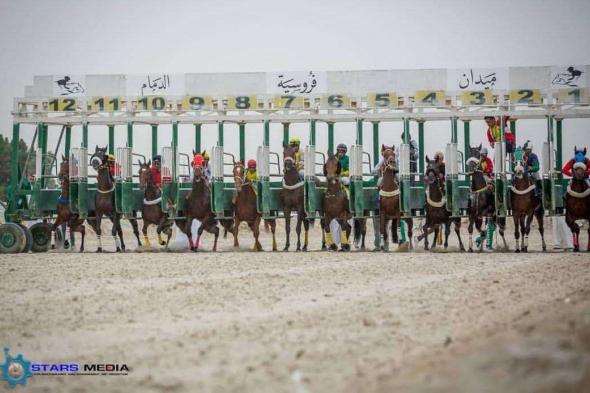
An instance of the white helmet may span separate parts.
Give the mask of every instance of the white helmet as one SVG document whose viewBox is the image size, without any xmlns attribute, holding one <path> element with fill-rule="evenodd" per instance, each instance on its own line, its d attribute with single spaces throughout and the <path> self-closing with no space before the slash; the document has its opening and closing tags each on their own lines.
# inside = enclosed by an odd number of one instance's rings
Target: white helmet
<svg viewBox="0 0 590 393">
<path fill-rule="evenodd" d="M 488 151 L 486 147 L 483 147 L 480 152 L 480 154 L 488 154 Z"/>
<path fill-rule="evenodd" d="M 523 150 L 531 150 L 531 151 L 533 150 L 533 146 L 532 142 L 528 141 L 527 140 L 527 144 L 526 142 Z"/>
</svg>

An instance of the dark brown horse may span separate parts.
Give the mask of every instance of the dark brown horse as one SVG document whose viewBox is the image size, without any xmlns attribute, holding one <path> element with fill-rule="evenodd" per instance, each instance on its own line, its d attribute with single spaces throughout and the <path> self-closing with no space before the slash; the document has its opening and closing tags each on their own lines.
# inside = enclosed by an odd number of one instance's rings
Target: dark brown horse
<svg viewBox="0 0 590 393">
<path fill-rule="evenodd" d="M 482 227 L 484 216 L 492 223 L 498 223 L 499 231 L 504 243 L 505 248 L 508 248 L 505 240 L 504 233 L 506 220 L 504 216 L 496 218 L 494 193 L 490 185 L 488 185 L 479 164 L 481 155 L 480 153 L 482 146 L 480 143 L 479 147 L 470 147 L 470 155 L 466 163 L 468 170 L 467 174 L 471 176 L 471 189 L 468 202 L 467 212 L 469 219 L 468 231 L 469 235 L 469 242 L 468 251 L 473 253 L 473 239 L 472 237 L 474 225 L 480 234 L 480 239 L 485 238 L 485 233 Z M 479 246 L 479 251 L 483 251 L 483 239 Z"/>
<path fill-rule="evenodd" d="M 391 219 L 391 234 L 393 243 L 398 243 L 398 249 L 402 246 L 399 243 L 397 230 L 402 216 L 400 205 L 400 190 L 396 175 L 398 171 L 393 146 L 388 146 L 382 145 L 383 166 L 381 168 L 381 185 L 379 193 L 380 219 L 380 231 L 382 238 L 384 251 L 389 251 L 389 246 L 387 228 L 387 224 Z M 413 225 L 413 221 L 410 217 L 404 219 L 408 226 L 408 238 L 411 238 L 411 229 Z"/>
<path fill-rule="evenodd" d="M 335 218 L 341 227 L 341 246 L 340 251 L 350 251 L 349 237 L 351 231 L 351 227 L 348 221 L 351 217 L 349 206 L 349 201 L 347 193 L 340 180 L 341 166 L 337 157 L 328 151 L 328 159 L 324 166 L 324 174 L 327 182 L 326 189 L 323 200 L 323 211 L 324 215 L 322 221 L 323 240 L 327 243 L 328 248 L 335 251 L 337 248 L 333 241 L 330 231 L 330 224 Z"/>
<path fill-rule="evenodd" d="M 575 220 L 590 220 L 590 180 L 585 179 L 586 165 L 582 163 L 576 163 L 573 169 L 573 177 L 567 187 L 567 193 L 565 197 L 565 207 L 566 213 L 565 217 L 566 223 L 572 232 L 573 238 L 574 251 L 579 251 L 579 238 L 580 228 Z M 590 251 L 590 226 L 588 229 L 588 242 L 587 251 Z"/>
<path fill-rule="evenodd" d="M 245 169 L 243 163 L 239 161 L 234 163 L 233 173 L 236 190 L 236 194 L 234 210 L 234 222 L 233 227 L 234 247 L 239 247 L 238 236 L 240 222 L 246 222 L 254 234 L 255 243 L 252 251 L 263 251 L 262 247 L 259 241 L 259 228 L 262 215 L 257 209 L 257 196 L 253 183 L 247 179 Z M 277 250 L 277 246 L 275 234 L 276 232 L 276 220 L 264 220 L 269 226 L 272 232 L 273 241 L 272 248 L 273 252 Z"/>
<path fill-rule="evenodd" d="M 460 234 L 461 222 L 461 218 L 457 217 L 451 218 L 450 212 L 446 209 L 446 203 L 444 182 L 445 176 L 444 165 L 441 161 L 430 160 L 426 155 L 426 161 L 427 165 L 425 183 L 427 184 L 426 189 L 426 204 L 425 208 L 426 214 L 426 219 L 423 227 L 424 235 L 424 248 L 428 251 L 428 234 L 433 228 L 435 233 L 432 248 L 433 250 L 436 246 L 436 241 L 444 223 L 445 231 L 444 249 L 448 248 L 448 240 L 451 228 L 451 223 L 454 224 L 454 228 L 458 239 L 461 251 L 465 251 Z"/>
<path fill-rule="evenodd" d="M 306 218 L 306 214 L 304 208 L 304 182 L 300 179 L 298 170 L 296 164 L 295 150 L 289 145 L 284 144 L 283 159 L 284 168 L 283 183 L 283 187 L 280 194 L 280 198 L 282 203 L 285 221 L 286 237 L 286 243 L 283 251 L 288 251 L 290 244 L 290 232 L 291 214 L 294 210 L 297 214 L 297 222 L 296 226 L 297 240 L 297 246 L 296 251 L 307 251 L 308 243 L 309 222 Z M 301 246 L 300 236 L 302 223 L 303 223 L 305 231 L 303 249 Z"/>
<path fill-rule="evenodd" d="M 217 251 L 217 246 L 219 234 L 219 230 L 215 216 L 211 209 L 211 194 L 208 182 L 204 172 L 204 168 L 196 165 L 193 169 L 193 179 L 191 192 L 187 196 L 185 215 L 185 220 L 177 220 L 177 224 L 182 231 L 188 236 L 189 244 L 191 251 L 197 251 L 200 243 L 200 238 L 204 230 L 210 233 L 214 234 L 214 242 L 213 251 Z M 201 222 L 197 233 L 196 246 L 193 242 L 191 229 L 194 218 Z"/>
<path fill-rule="evenodd" d="M 73 214 L 70 208 L 69 201 L 69 161 L 67 157 L 62 156 L 62 161 L 60 165 L 60 170 L 58 175 L 61 185 L 61 193 L 56 207 L 57 216 L 52 229 L 55 237 L 55 232 L 60 225 L 65 224 L 70 231 L 72 236 L 75 231 L 81 234 L 81 239 L 80 252 L 84 252 L 85 227 L 83 224 L 84 220 L 80 218 L 78 214 Z M 64 232 L 64 248 L 69 248 L 68 237 Z"/>
<path fill-rule="evenodd" d="M 95 231 L 97 235 L 98 245 L 97 252 L 102 252 L 101 224 L 103 216 L 107 216 L 112 222 L 112 234 L 116 247 L 116 251 L 120 252 L 125 250 L 122 231 L 120 223 L 121 219 L 121 214 L 117 213 L 115 205 L 115 185 L 114 180 L 110 174 L 107 157 L 107 147 L 102 148 L 96 147 L 95 152 L 91 157 L 90 162 L 92 166 L 97 172 L 97 186 L 95 198 L 95 219 L 89 218 L 88 221 Z"/>
<path fill-rule="evenodd" d="M 535 195 L 535 184 L 533 180 L 525 174 L 525 164 L 521 157 L 515 161 L 514 172 L 510 189 L 510 200 L 515 233 L 514 234 L 516 242 L 515 249 L 517 253 L 521 251 L 528 252 L 528 238 L 532 221 L 534 216 L 536 217 L 542 242 L 542 250 L 546 252 L 546 246 L 544 238 L 544 211 L 541 199 Z M 520 247 L 519 242 L 520 232 L 522 236 Z M 520 155 L 518 149 L 514 156 Z"/>
<path fill-rule="evenodd" d="M 142 215 L 143 224 L 142 231 L 145 243 L 149 248 L 150 242 L 147 232 L 150 225 L 157 225 L 156 230 L 159 244 L 168 247 L 172 232 L 172 222 L 165 213 L 161 210 L 161 192 L 153 181 L 150 169 L 151 161 L 145 162 L 138 161 L 139 165 L 139 172 L 140 188 L 143 192 Z M 160 235 L 163 231 L 167 236 L 167 240 L 165 242 Z"/>
</svg>

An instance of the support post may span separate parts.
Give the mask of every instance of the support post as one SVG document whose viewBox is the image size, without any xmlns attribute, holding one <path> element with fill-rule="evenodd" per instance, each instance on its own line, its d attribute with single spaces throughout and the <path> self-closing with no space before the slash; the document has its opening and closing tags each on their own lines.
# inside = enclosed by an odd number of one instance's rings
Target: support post
<svg viewBox="0 0 590 393">
<path fill-rule="evenodd" d="M 198 123 L 196 123 L 195 125 L 194 123 L 195 129 L 195 152 L 201 152 L 201 138 L 202 124 Z"/>
<path fill-rule="evenodd" d="M 463 151 L 464 158 L 463 156 L 465 162 L 468 157 L 466 156 L 469 154 L 470 148 L 470 120 L 463 120 L 464 126 L 464 153 Z"/>
<path fill-rule="evenodd" d="M 379 121 L 374 121 L 372 122 L 373 130 L 373 164 L 375 167 L 378 163 L 380 159 L 380 155 L 379 136 Z"/>
<path fill-rule="evenodd" d="M 82 125 L 82 146 L 80 147 L 87 148 L 88 148 L 88 123 L 86 122 L 85 121 Z"/>
<path fill-rule="evenodd" d="M 562 154 L 563 150 L 562 129 L 562 119 L 556 119 L 556 157 L 555 162 L 557 171 L 559 172 L 558 179 L 563 179 L 563 174 L 562 176 L 561 170 L 563 166 L 563 158 Z M 551 168 L 552 171 L 555 168 Z"/>
<path fill-rule="evenodd" d="M 218 124 L 218 138 L 217 145 L 219 146 L 223 146 L 224 144 L 224 126 L 223 121 L 219 121 Z"/>
<path fill-rule="evenodd" d="M 334 122 L 328 122 L 328 152 L 333 153 L 334 151 Z"/>
<path fill-rule="evenodd" d="M 133 124 L 132 122 L 128 122 L 127 127 L 127 147 L 132 148 L 133 146 Z"/>
<path fill-rule="evenodd" d="M 71 146 L 71 126 L 69 125 L 66 126 L 65 135 L 64 154 L 65 157 L 69 158 Z"/>
<path fill-rule="evenodd" d="M 510 130 L 513 135 L 516 141 L 516 120 L 512 120 L 511 118 L 510 123 Z"/>
<path fill-rule="evenodd" d="M 246 163 L 245 158 L 245 129 L 246 123 L 244 122 L 240 122 L 239 125 L 239 155 L 240 159 L 244 165 Z"/>
<path fill-rule="evenodd" d="M 109 154 L 114 154 L 114 144 L 115 146 L 114 137 L 114 132 L 115 126 L 113 125 L 109 125 L 108 128 L 108 150 Z"/>
<path fill-rule="evenodd" d="M 264 120 L 264 130 L 263 145 L 265 146 L 269 146 L 270 144 L 270 120 Z"/>
<path fill-rule="evenodd" d="M 315 119 L 311 119 L 310 122 L 310 130 L 309 145 L 315 146 L 316 144 L 316 121 Z"/>
<path fill-rule="evenodd" d="M 176 182 L 177 181 L 178 173 L 176 173 L 177 167 L 177 157 L 178 135 L 178 121 L 177 123 L 176 121 L 172 123 L 172 139 L 173 161 L 173 168 L 174 177 L 171 181 Z"/>
<path fill-rule="evenodd" d="M 288 122 L 284 122 L 283 125 L 283 143 L 285 144 L 289 144 L 289 129 L 290 123 Z"/>
<path fill-rule="evenodd" d="M 356 144 L 362 146 L 363 144 L 363 119 L 359 118 L 357 118 L 356 123 Z"/>
<path fill-rule="evenodd" d="M 11 171 L 11 175 L 10 182 L 11 188 L 13 195 L 13 206 L 17 207 L 16 206 L 16 202 L 17 198 L 15 193 L 17 189 L 17 185 L 20 181 L 19 176 L 19 153 L 20 131 L 20 123 L 13 123 L 12 148 Z"/>
<path fill-rule="evenodd" d="M 419 171 L 421 175 L 423 175 L 425 171 L 425 150 L 424 145 L 425 147 L 424 138 L 424 121 L 422 120 L 418 120 L 418 147 L 419 159 L 418 157 L 419 163 Z"/>
<path fill-rule="evenodd" d="M 158 125 L 156 124 L 152 124 L 151 129 L 151 152 L 152 158 L 156 156 L 158 153 Z"/>
</svg>

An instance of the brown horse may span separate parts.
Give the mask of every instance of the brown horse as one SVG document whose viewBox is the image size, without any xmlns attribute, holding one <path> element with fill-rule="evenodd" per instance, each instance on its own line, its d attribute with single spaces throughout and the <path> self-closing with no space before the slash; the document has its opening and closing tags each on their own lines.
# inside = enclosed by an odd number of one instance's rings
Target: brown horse
<svg viewBox="0 0 590 393">
<path fill-rule="evenodd" d="M 95 152 L 91 157 L 90 162 L 92 166 L 97 172 L 97 186 L 95 198 L 95 218 L 87 220 L 97 234 L 98 245 L 97 252 L 102 252 L 101 223 L 103 215 L 109 217 L 113 224 L 111 232 L 116 246 L 116 251 L 120 252 L 125 250 L 125 245 L 123 239 L 122 229 L 120 224 L 121 216 L 116 210 L 115 199 L 115 184 L 109 170 L 107 155 L 107 147 L 102 148 L 96 147 Z"/>
<path fill-rule="evenodd" d="M 444 180 L 445 178 L 444 163 L 439 161 L 431 160 L 426 155 L 426 161 L 427 165 L 425 183 L 427 184 L 426 189 L 426 219 L 423 227 L 424 235 L 424 248 L 428 251 L 428 234 L 432 228 L 435 232 L 432 249 L 436 248 L 436 241 L 444 223 L 445 229 L 444 249 L 448 248 L 448 240 L 452 222 L 459 242 L 461 252 L 465 250 L 460 234 L 461 222 L 461 217 L 452 218 L 446 207 Z"/>
<path fill-rule="evenodd" d="M 400 192 L 399 185 L 396 179 L 397 168 L 393 146 L 382 145 L 383 166 L 381 168 L 381 185 L 379 193 L 380 219 L 380 231 L 382 238 L 384 251 L 389 251 L 389 246 L 387 228 L 387 224 L 391 219 L 391 234 L 393 243 L 398 243 L 398 249 L 400 246 L 397 231 L 401 218 L 400 199 Z M 408 226 L 408 238 L 411 238 L 411 229 L 413 225 L 413 220 L 409 218 L 404 219 Z"/>
<path fill-rule="evenodd" d="M 288 251 L 290 244 L 290 232 L 291 212 L 295 211 L 297 215 L 296 234 L 297 232 L 297 246 L 296 251 L 307 251 L 308 243 L 309 222 L 306 218 L 306 214 L 304 208 L 304 182 L 300 179 L 298 170 L 296 165 L 295 150 L 289 145 L 283 143 L 283 163 L 284 167 L 283 182 L 283 187 L 280 194 L 280 199 L 282 203 L 285 221 L 286 237 L 286 243 L 283 251 Z M 305 230 L 303 249 L 301 243 L 300 239 L 302 222 Z"/>
<path fill-rule="evenodd" d="M 572 232 L 573 236 L 574 251 L 579 251 L 579 238 L 580 228 L 575 220 L 590 220 L 590 180 L 585 178 L 586 166 L 584 163 L 578 163 L 574 165 L 573 173 L 574 175 L 567 187 L 567 193 L 565 197 L 565 209 L 566 213 L 565 217 L 566 223 Z M 587 251 L 590 251 L 590 226 L 588 229 L 588 242 Z"/>
<path fill-rule="evenodd" d="M 536 217 L 542 242 L 542 250 L 546 252 L 546 246 L 544 238 L 544 212 L 541 198 L 535 195 L 535 185 L 533 180 L 525 174 L 525 164 L 522 159 L 518 159 L 515 164 L 514 173 L 510 190 L 510 200 L 515 233 L 514 234 L 516 242 L 515 249 L 517 253 L 521 251 L 528 252 L 528 238 L 532 221 L 534 216 Z M 519 247 L 519 228 L 522 235 L 521 243 Z"/>
<path fill-rule="evenodd" d="M 327 183 L 326 189 L 323 200 L 323 209 L 324 215 L 322 219 L 323 243 L 325 238 L 327 245 L 330 250 L 336 250 L 337 246 L 333 242 L 332 236 L 330 232 L 330 224 L 335 218 L 340 225 L 341 229 L 341 246 L 340 251 L 350 251 L 349 237 L 351 231 L 351 227 L 348 221 L 351 217 L 349 206 L 349 201 L 347 193 L 340 180 L 341 166 L 337 157 L 328 151 L 328 159 L 323 168 Z"/>
<path fill-rule="evenodd" d="M 149 247 L 150 243 L 147 232 L 150 225 L 157 225 L 158 244 L 168 247 L 172 232 L 172 222 L 165 213 L 161 210 L 161 192 L 153 181 L 150 169 L 151 160 L 146 163 L 139 161 L 139 172 L 140 188 L 143 192 L 142 216 L 143 224 L 142 232 L 144 237 L 145 244 Z M 165 242 L 161 236 L 162 231 L 168 236 Z"/>
<path fill-rule="evenodd" d="M 204 230 L 215 235 L 214 242 L 213 251 L 217 251 L 217 246 L 219 234 L 219 229 L 217 225 L 217 221 L 211 209 L 211 194 L 208 182 L 204 172 L 204 168 L 196 165 L 193 169 L 193 179 L 191 192 L 187 196 L 185 215 L 185 219 L 176 221 L 180 229 L 188 236 L 189 244 L 191 251 L 197 251 L 200 243 L 200 238 Z M 201 224 L 198 230 L 197 234 L 196 247 L 193 242 L 191 228 L 194 219 L 200 220 Z"/>
<path fill-rule="evenodd" d="M 234 223 L 232 232 L 234 237 L 234 247 L 239 247 L 238 236 L 240 222 L 246 222 L 254 234 L 255 243 L 252 251 L 263 251 L 262 247 L 259 241 L 259 228 L 262 215 L 257 209 L 257 197 L 255 188 L 253 183 L 247 179 L 245 169 L 242 161 L 234 162 L 233 173 L 236 190 L 236 194 L 234 210 Z M 277 244 L 275 235 L 276 231 L 276 221 L 268 219 L 264 222 L 271 228 L 273 240 L 272 250 L 277 252 Z"/>
<path fill-rule="evenodd" d="M 52 229 L 55 237 L 55 232 L 58 227 L 65 223 L 71 232 L 72 236 L 75 231 L 81 234 L 81 239 L 80 252 L 84 252 L 85 227 L 83 224 L 84 220 L 80 218 L 78 214 L 73 214 L 69 205 L 69 160 L 62 155 L 62 161 L 60 165 L 60 170 L 58 175 L 61 185 L 61 193 L 56 206 L 57 216 Z M 67 238 L 68 238 L 64 232 L 64 248 L 69 248 L 69 244 Z"/>
</svg>

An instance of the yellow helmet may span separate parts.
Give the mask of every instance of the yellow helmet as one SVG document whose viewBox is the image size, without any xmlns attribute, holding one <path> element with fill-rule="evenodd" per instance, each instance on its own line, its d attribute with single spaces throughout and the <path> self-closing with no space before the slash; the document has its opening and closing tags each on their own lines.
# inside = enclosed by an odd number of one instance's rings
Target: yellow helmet
<svg viewBox="0 0 590 393">
<path fill-rule="evenodd" d="M 300 145 L 300 138 L 296 136 L 292 136 L 290 139 L 289 144 L 294 145 Z"/>
<path fill-rule="evenodd" d="M 111 161 L 115 161 L 116 159 L 114 155 L 112 154 L 108 154 L 107 157 L 108 160 Z"/>
<path fill-rule="evenodd" d="M 210 159 L 209 154 L 205 151 L 202 155 L 204 160 L 208 160 Z"/>
</svg>

